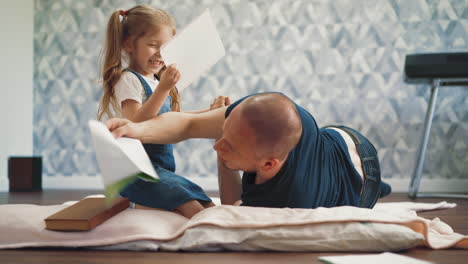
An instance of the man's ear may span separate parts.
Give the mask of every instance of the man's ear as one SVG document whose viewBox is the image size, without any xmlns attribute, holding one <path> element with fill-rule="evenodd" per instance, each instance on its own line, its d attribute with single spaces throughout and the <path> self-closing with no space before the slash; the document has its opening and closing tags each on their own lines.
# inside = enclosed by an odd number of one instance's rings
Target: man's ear
<svg viewBox="0 0 468 264">
<path fill-rule="evenodd" d="M 260 169 L 264 172 L 270 172 L 271 170 L 276 168 L 276 165 L 277 167 L 279 163 L 279 159 L 275 158 L 271 158 L 263 160 Z"/>
</svg>

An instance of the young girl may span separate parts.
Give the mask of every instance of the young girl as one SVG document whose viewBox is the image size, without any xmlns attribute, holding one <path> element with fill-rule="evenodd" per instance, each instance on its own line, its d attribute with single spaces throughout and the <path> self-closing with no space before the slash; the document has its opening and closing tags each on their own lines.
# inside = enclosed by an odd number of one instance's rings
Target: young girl
<svg viewBox="0 0 468 264">
<path fill-rule="evenodd" d="M 105 114 L 109 117 L 116 116 L 123 117 L 135 122 L 141 122 L 152 118 L 159 114 L 171 111 L 180 111 L 180 98 L 175 85 L 181 76 L 175 65 L 165 66 L 160 54 L 160 47 L 174 36 L 176 30 L 173 18 L 165 11 L 140 4 L 126 11 L 115 11 L 111 16 L 107 26 L 106 41 L 104 52 L 102 75 L 104 86 L 104 93 L 99 106 L 98 119 L 101 120 Z M 123 190 L 121 194 L 135 204 L 135 208 L 158 208 L 177 212 L 189 218 L 203 209 L 214 205 L 200 187 L 175 173 L 175 163 L 173 153 L 173 146 L 169 144 L 144 144 L 145 149 L 149 156 L 160 178 L 159 183 L 151 183 L 138 179 Z M 122 65 L 123 54 L 128 63 L 128 67 L 124 69 Z"/>
</svg>

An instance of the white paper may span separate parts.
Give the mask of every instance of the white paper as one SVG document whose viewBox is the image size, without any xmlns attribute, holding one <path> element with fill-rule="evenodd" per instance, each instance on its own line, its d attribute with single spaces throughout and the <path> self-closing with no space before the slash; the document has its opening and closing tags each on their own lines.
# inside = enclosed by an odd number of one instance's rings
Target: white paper
<svg viewBox="0 0 468 264">
<path fill-rule="evenodd" d="M 142 172 L 156 179 L 159 178 L 142 144 L 139 140 L 128 138 L 123 138 L 115 139 L 114 137 L 107 127 L 102 123 L 91 119 L 88 123 L 95 148 L 98 164 L 103 178 L 104 186 L 108 186 L 128 177 L 136 174 Z"/>
<path fill-rule="evenodd" d="M 176 63 L 178 69 L 181 74 L 181 77 L 176 86 L 180 92 L 196 80 L 206 71 L 210 68 L 225 55 L 225 49 L 211 17 L 209 10 L 207 10 L 195 19 L 161 48 L 161 55 L 166 65 Z"/>
<path fill-rule="evenodd" d="M 380 254 L 354 255 L 334 256 L 327 256 L 319 257 L 319 260 L 325 263 L 338 264 L 376 264 L 374 263 L 383 264 L 431 264 L 433 263 L 402 255 L 386 252 L 384 253 Z"/>
</svg>

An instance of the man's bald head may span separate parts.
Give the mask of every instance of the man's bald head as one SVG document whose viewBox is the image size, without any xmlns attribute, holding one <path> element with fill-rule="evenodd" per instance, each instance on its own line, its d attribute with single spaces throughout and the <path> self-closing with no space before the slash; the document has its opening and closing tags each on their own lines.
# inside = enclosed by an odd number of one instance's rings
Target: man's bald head
<svg viewBox="0 0 468 264">
<path fill-rule="evenodd" d="M 287 97 L 281 94 L 270 93 L 266 93 L 249 97 L 239 104 L 239 112 L 241 119 L 246 121 L 247 125 L 251 128 L 255 135 L 256 145 L 256 156 L 259 158 L 272 158 L 285 159 L 290 151 L 298 142 L 302 133 L 302 124 L 296 108 L 293 102 Z"/>
</svg>

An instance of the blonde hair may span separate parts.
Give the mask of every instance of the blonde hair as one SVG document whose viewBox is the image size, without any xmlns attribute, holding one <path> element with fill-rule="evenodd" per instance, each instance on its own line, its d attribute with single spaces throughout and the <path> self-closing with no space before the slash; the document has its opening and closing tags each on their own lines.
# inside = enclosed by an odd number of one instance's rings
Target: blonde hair
<svg viewBox="0 0 468 264">
<path fill-rule="evenodd" d="M 176 31 L 174 19 L 164 10 L 144 5 L 138 5 L 126 11 L 122 11 L 118 10 L 114 11 L 109 20 L 107 25 L 105 45 L 101 54 L 102 60 L 102 67 L 103 95 L 100 101 L 97 117 L 100 121 L 105 115 L 113 117 L 109 105 L 115 110 L 121 109 L 115 99 L 114 92 L 114 86 L 120 78 L 123 72 L 122 61 L 122 54 L 123 42 L 128 39 L 134 41 L 146 34 L 153 32 L 153 29 L 164 25 L 172 28 L 174 35 Z M 180 111 L 180 96 L 176 87 L 173 87 L 169 94 L 172 99 L 172 111 Z M 158 73 L 159 77 L 165 69 L 165 67 Z M 119 20 L 121 15 L 123 16 L 122 21 Z"/>
</svg>

